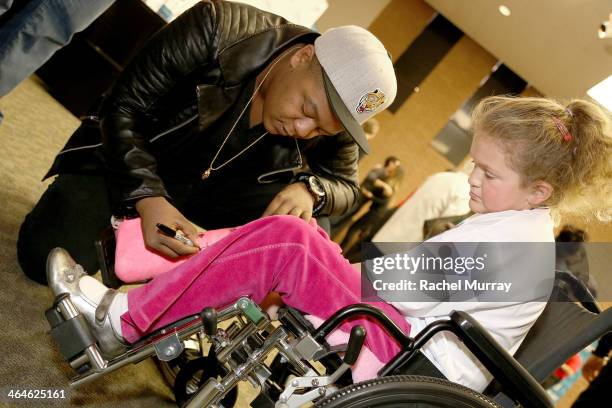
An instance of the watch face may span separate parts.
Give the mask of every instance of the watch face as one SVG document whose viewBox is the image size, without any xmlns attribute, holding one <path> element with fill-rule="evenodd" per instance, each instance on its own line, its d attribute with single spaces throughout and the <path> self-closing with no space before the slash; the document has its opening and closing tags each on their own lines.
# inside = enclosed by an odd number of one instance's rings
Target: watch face
<svg viewBox="0 0 612 408">
<path fill-rule="evenodd" d="M 314 193 L 319 196 L 324 196 L 325 192 L 323 186 L 319 180 L 314 176 L 310 176 L 308 180 L 309 181 L 309 185 L 313 193 Z"/>
</svg>

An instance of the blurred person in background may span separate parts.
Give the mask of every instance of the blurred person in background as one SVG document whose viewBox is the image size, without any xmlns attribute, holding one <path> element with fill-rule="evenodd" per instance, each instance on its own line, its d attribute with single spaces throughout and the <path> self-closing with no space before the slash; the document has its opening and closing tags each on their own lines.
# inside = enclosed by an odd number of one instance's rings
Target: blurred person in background
<svg viewBox="0 0 612 408">
<path fill-rule="evenodd" d="M 410 196 L 400 206 L 374 236 L 372 242 L 422 242 L 424 238 L 424 226 L 427 221 L 441 218 L 467 215 L 470 211 L 469 203 L 470 199 L 469 191 L 468 174 L 470 170 L 466 169 L 459 171 L 446 171 L 433 174 Z"/>
<path fill-rule="evenodd" d="M 374 139 L 380 130 L 380 125 L 377 119 L 371 118 L 366 121 L 362 126 L 367 140 L 369 142 Z M 361 161 L 365 155 L 361 149 L 359 152 L 359 161 Z"/>
<path fill-rule="evenodd" d="M 364 206 L 377 200 L 381 200 L 385 201 L 384 194 L 390 197 L 393 193 L 393 188 L 386 182 L 390 179 L 394 177 L 396 172 L 400 165 L 399 159 L 393 156 L 388 156 L 383 164 L 376 164 L 368 173 L 360 185 L 358 197 L 352 208 L 346 213 L 341 216 L 330 218 L 331 232 L 330 236 L 334 237 L 350 223 L 353 216 L 359 212 Z M 377 195 L 373 194 L 376 190 Z"/>
<path fill-rule="evenodd" d="M 380 220 L 384 218 L 395 195 L 403 179 L 404 173 L 403 169 L 400 164 L 399 160 L 394 157 L 390 157 L 385 161 L 384 172 L 384 181 L 380 178 L 376 179 L 373 183 L 368 197 L 370 204 L 368 211 L 351 225 L 341 244 L 345 257 L 354 263 L 361 261 L 357 257 L 360 252 L 361 243 L 370 239 L 373 234 L 374 229 L 379 225 Z"/>
<path fill-rule="evenodd" d="M 583 230 L 572 225 L 564 225 L 559 232 L 555 239 L 558 244 L 556 247 L 556 269 L 571 272 L 574 276 L 580 280 L 593 296 L 595 299 L 597 296 L 597 287 L 595 279 L 589 272 L 589 266 L 585 243 L 588 239 L 587 233 Z M 571 294 L 572 290 L 567 293 Z"/>
</svg>

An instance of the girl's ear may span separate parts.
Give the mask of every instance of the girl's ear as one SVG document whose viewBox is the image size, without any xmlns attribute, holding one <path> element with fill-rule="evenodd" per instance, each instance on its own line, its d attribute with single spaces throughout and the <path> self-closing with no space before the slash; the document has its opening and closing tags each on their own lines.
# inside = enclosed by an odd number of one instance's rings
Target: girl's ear
<svg viewBox="0 0 612 408">
<path fill-rule="evenodd" d="M 548 183 L 544 181 L 535 181 L 532 185 L 530 189 L 531 191 L 528 198 L 528 202 L 532 208 L 537 207 L 546 201 L 551 196 L 553 191 L 553 187 Z"/>
</svg>

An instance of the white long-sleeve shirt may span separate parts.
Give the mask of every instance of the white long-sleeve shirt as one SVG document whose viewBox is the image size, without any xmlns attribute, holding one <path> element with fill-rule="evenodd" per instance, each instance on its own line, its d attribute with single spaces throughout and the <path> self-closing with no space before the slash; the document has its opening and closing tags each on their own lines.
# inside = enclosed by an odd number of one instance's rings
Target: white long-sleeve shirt
<svg viewBox="0 0 612 408">
<path fill-rule="evenodd" d="M 531 327 L 546 306 L 544 299 L 537 299 L 541 301 L 521 302 L 391 302 L 406 318 L 411 325 L 411 336 L 415 335 L 431 322 L 446 318 L 454 310 L 462 310 L 468 313 L 487 329 L 490 334 L 511 354 L 515 353 Z M 427 242 L 554 242 L 553 223 L 547 208 L 521 211 L 508 211 L 475 215 L 466 220 L 457 227 L 432 238 Z M 462 384 L 478 391 L 482 391 L 492 379 L 489 373 L 456 337 L 450 333 L 439 333 L 430 340 L 421 351 L 449 380 Z M 524 245 L 520 247 L 523 252 L 515 259 L 504 260 L 516 266 L 516 262 L 528 262 L 538 257 L 539 262 L 553 277 L 555 264 L 554 245 L 546 246 L 544 251 L 542 245 Z"/>
</svg>

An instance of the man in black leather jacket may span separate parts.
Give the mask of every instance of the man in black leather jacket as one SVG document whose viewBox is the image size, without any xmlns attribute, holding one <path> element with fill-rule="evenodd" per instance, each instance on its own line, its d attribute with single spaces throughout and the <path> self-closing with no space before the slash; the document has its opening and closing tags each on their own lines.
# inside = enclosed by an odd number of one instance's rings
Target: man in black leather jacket
<svg viewBox="0 0 612 408">
<path fill-rule="evenodd" d="M 247 5 L 213 0 L 200 2 L 155 35 L 128 66 L 105 99 L 98 115 L 87 118 L 60 152 L 47 176 L 60 174 L 22 224 L 18 244 L 18 256 L 24 272 L 34 280 L 45 284 L 44 259 L 53 246 L 64 246 L 91 273 L 98 269 L 94 244 L 101 230 L 109 224 L 110 216 L 141 216 L 145 245 L 169 257 L 194 254 L 198 249 L 158 233 L 157 222 L 179 229 L 192 240 L 196 235 L 194 223 L 208 229 L 238 225 L 265 215 L 289 214 L 305 218 L 345 213 L 352 206 L 357 193 L 357 160 L 359 147 L 367 152 L 369 148 L 360 124 L 390 105 L 397 90 L 391 60 L 382 44 L 368 31 L 354 26 L 336 28 L 322 35 Z"/>
</svg>

